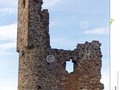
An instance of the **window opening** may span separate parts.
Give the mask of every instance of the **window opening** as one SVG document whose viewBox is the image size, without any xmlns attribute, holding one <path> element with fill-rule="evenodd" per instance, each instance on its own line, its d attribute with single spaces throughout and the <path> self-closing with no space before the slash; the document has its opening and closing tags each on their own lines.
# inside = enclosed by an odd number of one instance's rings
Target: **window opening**
<svg viewBox="0 0 120 90">
<path fill-rule="evenodd" d="M 66 61 L 66 70 L 69 74 L 70 73 L 74 71 L 74 64 L 70 58 L 70 61 Z"/>
<path fill-rule="evenodd" d="M 23 1 L 23 8 L 25 8 L 26 1 L 24 0 Z"/>
</svg>

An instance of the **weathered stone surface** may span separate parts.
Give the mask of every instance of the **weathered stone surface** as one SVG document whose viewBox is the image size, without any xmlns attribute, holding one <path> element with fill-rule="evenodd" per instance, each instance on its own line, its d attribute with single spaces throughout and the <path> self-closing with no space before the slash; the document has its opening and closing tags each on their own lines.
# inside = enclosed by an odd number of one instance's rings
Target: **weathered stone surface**
<svg viewBox="0 0 120 90">
<path fill-rule="evenodd" d="M 18 9 L 18 23 L 17 50 L 19 53 L 19 67 L 18 86 L 18 90 L 103 90 L 103 84 L 100 83 L 101 75 L 101 57 L 102 57 L 100 48 L 101 44 L 98 41 L 86 42 L 83 44 L 78 44 L 76 48 L 73 50 L 64 50 L 54 49 L 50 47 L 49 26 L 49 14 L 47 9 L 45 9 L 41 10 L 42 0 L 19 0 Z M 74 71 L 70 73 L 69 74 L 66 70 L 66 61 L 70 61 L 71 59 L 74 64 Z"/>
</svg>

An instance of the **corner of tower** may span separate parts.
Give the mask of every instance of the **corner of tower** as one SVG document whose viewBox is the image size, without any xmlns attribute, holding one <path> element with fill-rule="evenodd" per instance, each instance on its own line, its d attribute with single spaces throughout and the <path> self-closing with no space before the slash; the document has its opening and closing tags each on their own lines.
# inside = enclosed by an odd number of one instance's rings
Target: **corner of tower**
<svg viewBox="0 0 120 90">
<path fill-rule="evenodd" d="M 49 30 L 49 16 L 48 9 L 42 9 L 43 0 L 19 0 L 18 3 L 18 20 L 17 37 L 17 50 L 19 53 L 19 50 L 25 48 L 23 47 L 27 47 L 29 48 L 37 46 L 44 47 L 50 47 L 50 43 Z"/>
</svg>

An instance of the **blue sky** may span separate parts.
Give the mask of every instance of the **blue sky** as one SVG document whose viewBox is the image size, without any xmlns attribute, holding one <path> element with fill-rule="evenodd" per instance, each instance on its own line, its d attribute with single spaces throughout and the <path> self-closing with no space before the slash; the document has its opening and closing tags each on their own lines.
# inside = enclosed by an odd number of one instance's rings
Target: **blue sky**
<svg viewBox="0 0 120 90">
<path fill-rule="evenodd" d="M 76 47 L 77 43 L 83 43 L 86 41 L 99 40 L 102 44 L 101 48 L 103 56 L 102 61 L 103 66 L 102 67 L 102 78 L 101 83 L 102 81 L 105 85 L 105 89 L 103 90 L 109 90 L 109 0 L 70 0 L 63 0 L 65 1 L 59 0 L 44 0 L 44 3 L 43 8 L 45 8 L 49 9 L 50 17 L 50 28 L 51 46 L 54 48 L 70 49 L 72 50 Z M 17 83 L 18 63 L 18 54 L 16 51 L 16 45 L 17 21 L 17 0 L 0 0 L 0 89 L 3 90 L 17 90 Z"/>
</svg>

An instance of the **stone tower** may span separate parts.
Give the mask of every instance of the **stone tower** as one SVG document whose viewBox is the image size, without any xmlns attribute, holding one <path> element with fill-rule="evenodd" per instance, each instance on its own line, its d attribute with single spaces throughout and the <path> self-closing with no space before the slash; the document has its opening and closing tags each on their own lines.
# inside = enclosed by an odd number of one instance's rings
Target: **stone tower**
<svg viewBox="0 0 120 90">
<path fill-rule="evenodd" d="M 98 41 L 86 42 L 83 44 L 78 44 L 76 48 L 73 50 L 65 50 L 59 49 L 61 50 L 51 48 L 50 46 L 49 27 L 49 14 L 47 9 L 43 9 L 42 11 L 41 7 L 43 2 L 42 0 L 18 0 L 18 20 L 17 41 L 17 52 L 19 52 L 19 64 L 18 85 L 18 90 L 103 90 L 103 84 L 100 83 L 101 75 L 101 57 L 102 57 L 100 49 L 101 44 Z M 74 71 L 70 73 L 69 74 L 66 70 L 66 61 L 70 61 L 71 59 L 74 65 Z"/>
</svg>

